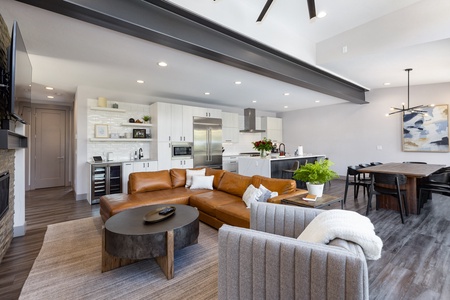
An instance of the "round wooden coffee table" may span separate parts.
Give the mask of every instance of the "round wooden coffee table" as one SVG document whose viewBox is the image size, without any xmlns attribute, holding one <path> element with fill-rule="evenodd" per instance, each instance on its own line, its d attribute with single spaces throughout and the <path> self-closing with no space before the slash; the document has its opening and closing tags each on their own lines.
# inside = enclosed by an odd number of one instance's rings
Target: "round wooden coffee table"
<svg viewBox="0 0 450 300">
<path fill-rule="evenodd" d="M 102 237 L 102 273 L 143 259 L 155 258 L 157 262 L 168 279 L 172 279 L 174 272 L 174 251 L 196 243 L 199 235 L 199 214 L 197 209 L 186 205 L 170 204 L 160 204 L 130 209 L 113 216 L 106 221 L 103 230 Z M 167 206 L 174 206 L 176 209 L 175 214 L 162 221 L 155 223 L 149 223 L 144 221 L 144 216 L 150 211 Z"/>
</svg>

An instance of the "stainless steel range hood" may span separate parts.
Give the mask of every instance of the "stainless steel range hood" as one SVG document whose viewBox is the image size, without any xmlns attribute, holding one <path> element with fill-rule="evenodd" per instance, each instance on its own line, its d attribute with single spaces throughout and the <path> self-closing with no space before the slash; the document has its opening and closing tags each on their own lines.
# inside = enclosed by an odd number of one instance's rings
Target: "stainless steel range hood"
<svg viewBox="0 0 450 300">
<path fill-rule="evenodd" d="M 253 108 L 248 108 L 244 109 L 244 130 L 240 130 L 240 132 L 253 133 L 258 133 L 265 132 L 265 130 L 257 130 L 256 127 L 256 116 L 255 109 Z"/>
</svg>

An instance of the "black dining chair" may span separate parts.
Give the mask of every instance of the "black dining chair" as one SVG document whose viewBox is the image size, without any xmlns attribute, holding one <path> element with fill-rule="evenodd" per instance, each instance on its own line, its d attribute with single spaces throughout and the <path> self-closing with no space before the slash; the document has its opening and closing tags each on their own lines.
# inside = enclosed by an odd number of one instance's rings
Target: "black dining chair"
<svg viewBox="0 0 450 300">
<path fill-rule="evenodd" d="M 296 160 L 293 164 L 291 168 L 289 169 L 282 170 L 282 178 L 286 178 L 285 175 L 287 175 L 290 180 L 293 176 L 295 171 L 299 168 L 300 164 L 300 162 Z"/>
<path fill-rule="evenodd" d="M 408 216 L 408 209 L 406 195 L 406 186 L 407 180 L 406 175 L 398 174 L 372 173 L 372 181 L 366 213 L 366 215 L 369 215 L 373 195 L 387 195 L 395 197 L 397 199 L 399 207 L 399 211 L 401 218 L 402 223 L 404 223 L 403 210 L 406 216 Z M 379 207 L 379 202 L 377 198 L 376 203 L 376 209 L 380 208 Z"/>
<path fill-rule="evenodd" d="M 428 199 L 432 199 L 432 193 L 437 193 L 445 195 L 450 197 L 450 170 L 446 168 L 436 172 L 425 178 L 421 182 L 418 186 L 419 194 L 418 192 L 417 212 L 419 215 L 421 209 Z"/>
<path fill-rule="evenodd" d="M 359 192 L 359 187 L 363 187 L 364 194 L 365 196 L 365 192 L 367 189 L 367 193 L 369 196 L 369 190 L 371 183 L 371 181 L 365 180 L 362 179 L 362 174 L 359 170 L 363 167 L 357 166 L 348 166 L 347 170 L 346 181 L 344 196 L 344 203 L 346 203 L 346 200 L 348 192 L 348 187 L 353 185 L 354 189 L 354 198 L 355 200 L 358 196 Z"/>
</svg>

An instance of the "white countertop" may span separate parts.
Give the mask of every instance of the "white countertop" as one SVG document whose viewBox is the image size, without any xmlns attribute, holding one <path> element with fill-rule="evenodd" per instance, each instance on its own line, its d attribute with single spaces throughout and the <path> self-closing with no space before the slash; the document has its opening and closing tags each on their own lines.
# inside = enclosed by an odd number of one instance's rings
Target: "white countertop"
<svg viewBox="0 0 450 300">
<path fill-rule="evenodd" d="M 272 158 L 270 155 L 266 158 L 256 157 L 243 156 L 239 156 L 239 159 L 249 159 L 256 160 L 254 159 L 261 160 L 268 160 L 272 161 L 285 160 L 298 159 L 314 157 L 326 157 L 326 155 L 319 155 L 307 154 L 309 155 L 297 156 L 289 156 Z"/>
<path fill-rule="evenodd" d="M 157 161 L 153 159 L 138 159 L 136 160 L 116 160 L 108 161 L 104 160 L 100 162 L 89 161 L 86 163 L 91 164 L 97 164 L 114 163 L 120 163 L 137 162 L 142 162 Z"/>
</svg>

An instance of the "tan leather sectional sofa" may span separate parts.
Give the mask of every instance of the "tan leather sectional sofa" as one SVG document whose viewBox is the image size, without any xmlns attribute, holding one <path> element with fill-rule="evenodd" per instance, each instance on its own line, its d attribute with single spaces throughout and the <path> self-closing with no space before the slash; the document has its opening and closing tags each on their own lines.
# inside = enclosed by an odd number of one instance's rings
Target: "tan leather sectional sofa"
<svg viewBox="0 0 450 300">
<path fill-rule="evenodd" d="M 206 168 L 206 176 L 214 175 L 213 190 L 203 189 L 194 189 L 186 188 L 186 169 L 175 169 L 151 172 L 139 172 L 130 174 L 128 185 L 128 194 L 114 194 L 101 197 L 100 202 L 100 213 L 103 221 L 122 211 L 132 208 L 156 204 L 184 204 L 196 207 L 199 211 L 201 221 L 213 227 L 218 228 L 225 224 L 249 228 L 250 212 L 241 198 L 248 187 L 251 183 L 257 188 L 262 184 L 268 189 L 278 193 L 279 195 L 268 200 L 268 202 L 279 203 L 282 199 L 307 192 L 303 190 L 297 190 L 295 181 L 288 179 L 275 179 L 258 176 L 249 177 L 222 170 Z"/>
</svg>

